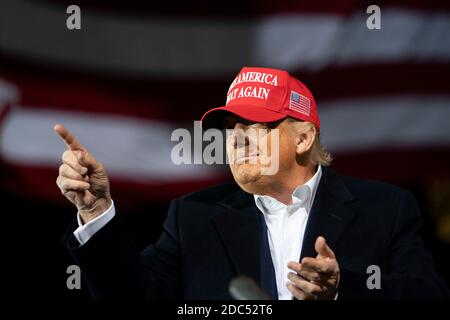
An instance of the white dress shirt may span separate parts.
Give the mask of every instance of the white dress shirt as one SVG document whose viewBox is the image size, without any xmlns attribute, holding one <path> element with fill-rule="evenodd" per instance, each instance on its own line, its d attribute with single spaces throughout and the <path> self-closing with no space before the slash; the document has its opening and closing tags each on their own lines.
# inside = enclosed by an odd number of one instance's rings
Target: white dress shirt
<svg viewBox="0 0 450 320">
<path fill-rule="evenodd" d="M 275 272 L 278 295 L 279 300 L 291 300 L 292 296 L 285 284 L 287 281 L 287 275 L 290 270 L 287 266 L 288 262 L 293 261 L 299 261 L 305 229 L 308 217 L 322 173 L 322 169 L 319 165 L 316 173 L 309 181 L 295 189 L 292 195 L 292 204 L 288 206 L 269 196 L 263 195 L 254 195 L 256 205 L 263 214 L 266 222 L 270 249 Z M 111 206 L 101 215 L 83 225 L 81 221 L 79 213 L 77 215 L 78 227 L 73 233 L 76 238 L 81 245 L 85 244 L 90 238 L 110 221 L 116 215 L 113 201 Z"/>
<path fill-rule="evenodd" d="M 82 223 L 79 212 L 77 213 L 77 217 L 78 227 L 73 233 L 75 237 L 81 245 L 85 244 L 90 238 L 111 220 L 115 215 L 114 203 L 112 200 L 110 207 L 102 214 L 85 224 Z"/>
<path fill-rule="evenodd" d="M 280 202 L 274 198 L 266 195 L 254 195 L 256 205 L 263 214 L 267 225 L 268 238 L 272 260 L 274 268 L 277 286 L 278 296 L 279 300 L 288 300 L 292 299 L 292 295 L 285 285 L 288 280 L 287 275 L 291 271 L 287 266 L 288 262 L 293 261 L 299 261 L 306 226 L 309 214 L 322 173 L 322 168 L 319 166 L 314 176 L 303 185 L 297 187 L 292 194 L 292 204 L 286 205 Z"/>
</svg>

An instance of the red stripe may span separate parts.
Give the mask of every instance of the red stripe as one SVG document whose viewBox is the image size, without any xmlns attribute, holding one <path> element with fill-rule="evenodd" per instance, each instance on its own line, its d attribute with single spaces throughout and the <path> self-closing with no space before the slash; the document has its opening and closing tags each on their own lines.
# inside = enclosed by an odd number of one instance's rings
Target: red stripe
<svg viewBox="0 0 450 320">
<path fill-rule="evenodd" d="M 427 0 L 412 0 L 408 1 L 398 0 L 380 0 L 375 2 L 366 0 L 362 1 L 344 0 L 322 0 L 318 1 L 304 0 L 287 0 L 283 1 L 267 0 L 250 1 L 232 0 L 221 2 L 206 0 L 198 0 L 194 2 L 184 1 L 152 1 L 130 0 L 125 2 L 120 0 L 99 1 L 91 0 L 80 0 L 75 3 L 83 10 L 100 14 L 124 14 L 147 18 L 151 17 L 180 19 L 211 18 L 259 18 L 265 16 L 283 13 L 345 14 L 349 14 L 359 11 L 365 14 L 365 8 L 373 4 L 377 4 L 383 9 L 395 7 L 424 11 L 441 10 L 450 10 L 450 5 L 447 1 Z M 42 3 L 65 8 L 69 4 L 63 4 L 58 0 L 41 0 Z"/>
<path fill-rule="evenodd" d="M 100 81 L 87 80 L 82 82 L 65 75 L 57 76 L 42 76 L 23 74 L 17 75 L 3 71 L 2 75 L 9 81 L 18 88 L 20 104 L 33 107 L 41 107 L 58 110 L 65 109 L 72 111 L 80 111 L 96 113 L 113 113 L 139 117 L 152 118 L 160 118 L 164 116 L 160 109 L 164 104 L 155 97 L 150 96 L 140 97 L 145 91 L 144 87 L 139 93 L 133 90 L 127 90 L 127 85 L 122 81 L 122 87 L 118 87 L 105 84 Z"/>
<path fill-rule="evenodd" d="M 3 124 L 4 124 L 4 120 L 5 120 L 8 113 L 11 110 L 12 106 L 8 103 L 8 104 L 0 105 L 0 129 Z M 1 137 L 1 130 L 0 132 L 0 139 Z"/>
<path fill-rule="evenodd" d="M 429 1 L 423 0 L 412 0 L 408 1 L 398 0 L 382 0 L 378 1 L 364 0 L 357 1 L 349 0 L 323 0 L 319 1 L 299 0 L 284 1 L 262 0 L 258 2 L 258 13 L 266 15 L 270 15 L 276 13 L 306 13 L 324 14 L 322 13 L 347 15 L 359 12 L 362 14 L 366 14 L 366 8 L 371 5 L 377 5 L 380 7 L 381 11 L 395 7 L 402 9 L 407 9 L 419 11 L 450 10 L 450 4 L 446 1 L 433 0 Z"/>
<path fill-rule="evenodd" d="M 125 207 L 130 208 L 136 207 L 146 203 L 161 202 L 166 202 L 174 198 L 227 180 L 225 174 L 222 176 L 216 176 L 212 178 L 196 181 L 187 180 L 168 183 L 139 183 L 124 179 L 111 179 L 111 188 L 114 199 Z M 0 188 L 16 195 L 20 197 L 32 199 L 43 199 L 50 202 L 62 202 L 67 201 L 58 188 L 56 184 L 56 180 L 58 173 L 58 168 L 38 167 L 30 167 L 23 165 L 16 165 L 8 163 L 0 162 L 0 172 L 2 176 L 0 180 Z"/>
<path fill-rule="evenodd" d="M 392 95 L 421 95 L 450 94 L 450 86 L 447 80 L 450 72 L 450 64 L 446 63 L 408 63 L 367 64 L 362 64 L 345 67 L 330 67 L 318 72 L 296 72 L 292 75 L 298 78 L 310 88 L 318 102 L 321 102 L 338 98 Z"/>
<path fill-rule="evenodd" d="M 107 113 L 114 113 L 146 118 L 171 120 L 176 121 L 197 120 L 209 108 L 224 105 L 228 86 L 234 76 L 224 78 L 160 79 L 110 78 L 77 73 L 73 74 L 52 69 L 45 71 L 40 68 L 31 67 L 23 69 L 11 63 L 8 67 L 0 65 L 0 74 L 9 81 L 17 85 L 21 96 L 21 103 L 28 106 Z M 450 87 L 447 80 L 450 69 L 450 63 L 419 64 L 406 63 L 402 64 L 385 64 L 359 65 L 344 67 L 331 67 L 318 72 L 296 72 L 292 74 L 308 86 L 315 96 L 318 103 L 339 98 L 392 95 L 425 95 L 450 94 Z"/>
<path fill-rule="evenodd" d="M 450 162 L 450 145 L 440 147 L 434 146 L 425 147 L 405 148 L 400 147 L 382 148 L 358 152 L 347 152 L 343 154 L 337 154 L 333 162 L 333 166 L 340 172 L 347 175 L 369 179 L 383 180 L 397 184 L 408 185 L 426 185 L 435 180 L 450 179 L 450 168 L 448 165 Z"/>
</svg>

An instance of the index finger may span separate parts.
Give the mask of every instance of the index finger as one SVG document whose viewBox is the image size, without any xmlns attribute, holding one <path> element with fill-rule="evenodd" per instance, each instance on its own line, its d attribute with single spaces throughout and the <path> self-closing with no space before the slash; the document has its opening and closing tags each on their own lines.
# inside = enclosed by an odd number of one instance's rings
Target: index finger
<svg viewBox="0 0 450 320">
<path fill-rule="evenodd" d="M 84 150 L 84 148 L 74 135 L 67 129 L 62 125 L 58 124 L 54 126 L 54 130 L 62 139 L 69 148 L 69 149 L 74 150 Z"/>
</svg>

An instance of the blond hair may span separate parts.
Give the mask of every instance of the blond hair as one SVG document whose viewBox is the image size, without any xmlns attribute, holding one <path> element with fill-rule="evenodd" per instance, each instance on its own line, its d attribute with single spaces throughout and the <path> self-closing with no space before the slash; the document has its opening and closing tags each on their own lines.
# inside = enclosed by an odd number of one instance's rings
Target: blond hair
<svg viewBox="0 0 450 320">
<path fill-rule="evenodd" d="M 302 131 L 305 132 L 314 127 L 315 135 L 313 145 L 311 146 L 310 153 L 310 160 L 313 165 L 329 166 L 332 160 L 333 160 L 332 156 L 325 148 L 322 144 L 320 138 L 320 131 L 313 123 L 299 120 L 294 118 L 288 117 L 289 122 L 293 122 L 297 123 L 302 124 Z"/>
</svg>

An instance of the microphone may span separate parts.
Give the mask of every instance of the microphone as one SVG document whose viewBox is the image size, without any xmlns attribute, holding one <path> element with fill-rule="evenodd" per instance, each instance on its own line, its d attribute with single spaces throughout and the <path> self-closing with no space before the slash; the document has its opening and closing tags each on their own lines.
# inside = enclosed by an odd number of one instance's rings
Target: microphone
<svg viewBox="0 0 450 320">
<path fill-rule="evenodd" d="M 233 299 L 238 300 L 271 300 L 268 294 L 262 290 L 254 280 L 246 276 L 241 275 L 233 279 L 230 283 L 229 288 L 229 292 L 233 298 Z"/>
</svg>

